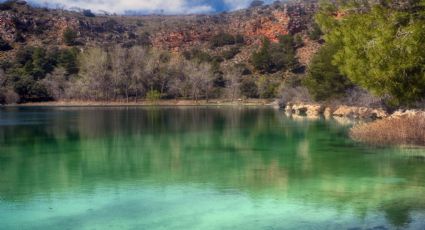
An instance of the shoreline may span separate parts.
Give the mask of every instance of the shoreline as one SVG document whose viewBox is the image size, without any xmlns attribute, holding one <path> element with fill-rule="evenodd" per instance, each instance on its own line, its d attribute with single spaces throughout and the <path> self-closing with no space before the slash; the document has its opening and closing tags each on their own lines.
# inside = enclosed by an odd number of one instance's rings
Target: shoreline
<svg viewBox="0 0 425 230">
<path fill-rule="evenodd" d="M 198 106 L 272 106 L 276 108 L 277 104 L 275 99 L 251 99 L 230 101 L 224 100 L 208 100 L 210 101 L 202 100 L 195 101 L 193 100 L 179 100 L 171 99 L 169 100 L 158 100 L 156 101 L 142 100 L 130 102 L 122 101 L 88 101 L 76 100 L 62 101 L 40 102 L 34 102 L 19 104 L 15 104 L 3 105 L 1 106 L 8 107 L 92 107 L 109 107 L 132 106 Z"/>
</svg>

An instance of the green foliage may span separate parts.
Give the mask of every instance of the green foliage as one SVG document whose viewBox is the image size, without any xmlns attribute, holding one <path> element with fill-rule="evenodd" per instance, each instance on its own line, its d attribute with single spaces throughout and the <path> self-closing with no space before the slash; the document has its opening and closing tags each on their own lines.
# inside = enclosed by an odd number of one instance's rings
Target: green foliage
<svg viewBox="0 0 425 230">
<path fill-rule="evenodd" d="M 70 28 L 67 28 L 63 33 L 63 40 L 66 45 L 71 46 L 76 44 L 77 32 Z"/>
<path fill-rule="evenodd" d="M 317 23 L 313 23 L 309 29 L 308 32 L 308 37 L 312 40 L 317 41 L 321 39 L 321 37 L 323 34 L 321 30 L 319 25 Z"/>
<path fill-rule="evenodd" d="M 159 100 L 161 97 L 161 93 L 159 91 L 155 90 L 152 90 L 148 91 L 146 95 L 146 99 L 152 101 Z"/>
<path fill-rule="evenodd" d="M 338 67 L 331 63 L 333 55 L 338 51 L 336 48 L 328 44 L 321 48 L 317 54 L 313 58 L 309 68 L 308 76 L 304 80 L 304 84 L 307 88 L 312 97 L 317 101 L 324 101 L 330 99 L 334 99 L 345 95 L 346 91 L 353 86 L 351 82 L 344 76 L 339 72 Z"/>
<path fill-rule="evenodd" d="M 266 98 L 275 98 L 276 94 L 276 91 L 279 85 L 279 83 L 270 78 L 263 75 L 258 78 L 256 83 L 258 91 L 259 97 L 263 99 Z"/>
<path fill-rule="evenodd" d="M 78 61 L 77 59 L 79 51 L 77 49 L 73 48 L 74 49 L 66 49 L 59 52 L 59 54 L 57 62 L 57 66 L 63 67 L 66 71 L 67 75 L 76 74 L 77 74 L 79 70 L 78 67 Z"/>
<path fill-rule="evenodd" d="M 56 63 L 55 59 L 47 53 L 45 49 L 39 48 L 30 47 L 26 47 L 18 51 L 16 57 L 17 67 L 13 70 L 20 75 L 31 76 L 36 80 L 44 78 L 45 75 L 53 70 Z"/>
<path fill-rule="evenodd" d="M 5 69 L 7 69 L 9 74 L 8 80 L 8 84 L 20 97 L 20 102 L 30 102 L 51 100 L 52 98 L 48 91 L 42 82 L 42 80 L 57 67 L 63 67 L 66 71 L 65 75 L 78 74 L 78 69 L 77 60 L 78 50 L 74 48 L 70 49 L 48 51 L 42 48 L 36 47 L 26 47 L 17 51 L 15 61 L 11 63 L 5 63 Z"/>
<path fill-rule="evenodd" d="M 17 77 L 15 82 L 14 83 L 14 88 L 15 92 L 19 94 L 21 103 L 28 102 L 32 102 L 47 101 L 52 99 L 48 93 L 47 89 L 40 82 L 35 80 L 29 76 L 22 76 L 18 78 Z"/>
<path fill-rule="evenodd" d="M 425 99 L 425 17 L 424 1 L 415 1 L 403 9 L 387 7 L 383 5 L 374 5 L 360 8 L 365 10 L 351 10 L 344 16 L 344 20 L 339 20 L 334 17 L 336 9 L 334 5 L 327 3 L 322 6 L 320 12 L 315 18 L 326 33 L 324 37 L 327 43 L 340 48 L 333 57 L 333 63 L 338 66 L 340 71 L 356 84 L 379 96 L 390 96 L 392 105 L 408 104 Z"/>
<path fill-rule="evenodd" d="M 254 52 L 251 57 L 251 61 L 256 70 L 262 73 L 273 73 L 282 70 L 291 70 L 295 67 L 296 63 L 295 54 L 295 44 L 292 36 L 288 35 L 280 37 L 279 43 L 272 43 L 267 39 L 263 39 L 263 44 L 261 48 L 258 52 Z"/>
<path fill-rule="evenodd" d="M 241 44 L 244 43 L 244 39 L 243 36 L 238 34 L 239 35 L 234 36 L 230 34 L 225 33 L 221 33 L 212 37 L 210 41 L 211 48 L 215 48 L 220 47 L 227 45 Z"/>
<path fill-rule="evenodd" d="M 13 49 L 9 44 L 0 37 L 0 51 L 8 51 L 12 49 Z"/>
<path fill-rule="evenodd" d="M 298 47 L 302 47 L 304 44 L 303 37 L 302 39 L 301 33 L 300 35 L 299 33 L 295 35 L 293 39 L 294 45 L 294 46 L 298 48 Z"/>
</svg>

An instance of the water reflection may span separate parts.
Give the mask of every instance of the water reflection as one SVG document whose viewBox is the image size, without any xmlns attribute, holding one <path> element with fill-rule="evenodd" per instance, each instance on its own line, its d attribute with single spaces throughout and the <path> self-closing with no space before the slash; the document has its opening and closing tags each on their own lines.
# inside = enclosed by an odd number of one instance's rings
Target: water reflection
<svg viewBox="0 0 425 230">
<path fill-rule="evenodd" d="M 280 112 L 271 109 L 245 108 L 33 108 L 7 108 L 0 111 L 0 200 L 15 203 L 26 203 L 39 196 L 47 197 L 70 192 L 93 194 L 100 188 L 125 188 L 129 185 L 137 187 L 152 185 L 158 187 L 191 185 L 212 187 L 223 193 L 235 190 L 246 193 L 254 200 L 268 199 L 281 200 L 292 200 L 314 207 L 332 207 L 340 213 L 353 210 L 359 218 L 365 218 L 372 213 L 384 213 L 385 217 L 392 226 L 407 227 L 414 221 L 413 213 L 425 214 L 425 168 L 422 160 L 424 149 L 410 150 L 406 153 L 396 149 L 375 149 L 355 144 L 346 138 L 346 127 L 335 121 L 291 119 Z"/>
</svg>

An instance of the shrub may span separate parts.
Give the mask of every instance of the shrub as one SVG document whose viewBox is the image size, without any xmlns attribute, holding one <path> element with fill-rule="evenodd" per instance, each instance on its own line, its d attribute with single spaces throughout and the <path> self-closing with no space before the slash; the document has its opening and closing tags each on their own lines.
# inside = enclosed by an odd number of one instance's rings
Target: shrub
<svg viewBox="0 0 425 230">
<path fill-rule="evenodd" d="M 317 23 L 313 23 L 309 29 L 308 32 L 308 37 L 312 40 L 317 41 L 321 39 L 321 37 L 323 34 L 318 24 Z"/>
<path fill-rule="evenodd" d="M 70 28 L 67 28 L 63 33 L 63 41 L 64 41 L 66 45 L 71 46 L 76 44 L 77 32 Z"/>
<path fill-rule="evenodd" d="M 303 76 L 292 74 L 288 75 L 290 76 L 286 76 L 285 80 L 282 83 L 279 90 L 280 93 L 279 98 L 280 96 L 279 103 L 282 107 L 289 103 L 307 102 L 311 102 L 311 98 L 307 88 L 302 85 L 302 82 Z"/>
<path fill-rule="evenodd" d="M 232 47 L 231 49 L 227 50 L 222 53 L 223 58 L 225 58 L 227 60 L 233 59 L 239 52 L 240 54 L 240 48 L 238 47 Z"/>
<path fill-rule="evenodd" d="M 292 70 L 296 65 L 295 52 L 293 44 L 293 40 L 291 36 L 289 41 L 287 36 L 280 38 L 280 42 L 277 44 L 272 44 L 268 39 L 264 39 L 262 46 L 259 51 L 253 53 L 251 57 L 251 62 L 257 71 L 264 73 L 273 73 L 282 70 Z"/>
<path fill-rule="evenodd" d="M 82 16 L 89 17 L 95 17 L 96 15 L 89 9 L 85 9 L 87 10 L 83 10 L 82 14 L 84 15 Z"/>
<path fill-rule="evenodd" d="M 0 37 L 0 51 L 8 51 L 12 49 L 13 49 L 9 44 Z"/>
<path fill-rule="evenodd" d="M 142 46 L 150 46 L 152 44 L 150 38 L 150 34 L 147 32 L 145 32 L 140 35 L 136 37 L 137 43 L 136 41 L 137 45 Z"/>
<path fill-rule="evenodd" d="M 262 76 L 258 78 L 256 83 L 257 85 L 258 93 L 260 98 L 264 99 L 265 98 L 274 98 L 276 95 L 276 91 L 279 85 L 277 82 L 265 76 Z"/>
<path fill-rule="evenodd" d="M 148 91 L 146 95 L 146 99 L 149 100 L 153 101 L 158 100 L 161 98 L 161 93 L 159 91 L 155 90 L 151 90 L 149 91 Z"/>
<path fill-rule="evenodd" d="M 183 52 L 183 56 L 184 56 L 186 60 L 192 60 L 194 59 L 201 63 L 204 62 L 211 62 L 213 59 L 209 54 L 201 50 L 197 49 L 191 49 L 193 50 Z"/>
<path fill-rule="evenodd" d="M 258 88 L 256 83 L 254 79 L 250 78 L 244 78 L 241 82 L 240 86 L 240 90 L 242 95 L 248 98 L 256 98 L 259 96 L 258 93 Z"/>
<path fill-rule="evenodd" d="M 416 114 L 411 116 L 397 117 L 387 118 L 382 120 L 378 120 L 370 123 L 361 124 L 354 127 L 350 130 L 350 135 L 354 140 L 371 144 L 386 145 L 388 144 L 395 145 L 407 144 L 412 145 L 425 145 L 425 115 Z"/>
<path fill-rule="evenodd" d="M 227 45 L 231 45 L 244 43 L 244 39 L 242 35 L 239 34 L 235 36 L 232 35 L 227 33 L 219 33 L 211 38 L 210 42 L 211 48 L 215 48 L 220 47 Z"/>
</svg>

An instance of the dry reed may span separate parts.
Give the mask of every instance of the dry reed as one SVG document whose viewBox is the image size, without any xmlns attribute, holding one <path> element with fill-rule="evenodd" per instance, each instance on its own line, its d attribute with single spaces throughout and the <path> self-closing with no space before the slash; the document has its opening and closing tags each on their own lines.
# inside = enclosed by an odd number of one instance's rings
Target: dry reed
<svg viewBox="0 0 425 230">
<path fill-rule="evenodd" d="M 413 116 L 393 117 L 357 125 L 350 130 L 350 135 L 354 140 L 371 144 L 386 145 L 421 145 L 425 146 L 425 116 L 421 115 L 411 115 Z"/>
</svg>

